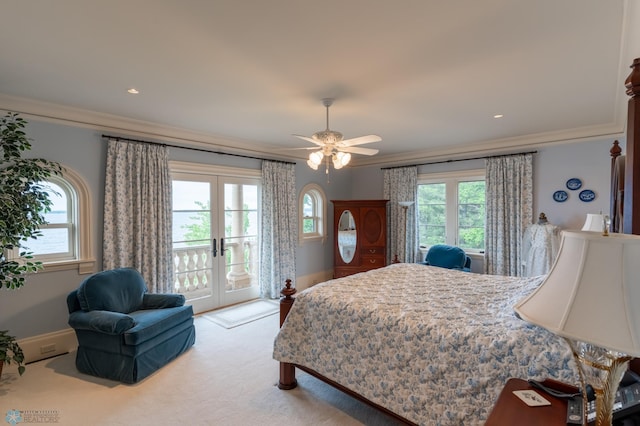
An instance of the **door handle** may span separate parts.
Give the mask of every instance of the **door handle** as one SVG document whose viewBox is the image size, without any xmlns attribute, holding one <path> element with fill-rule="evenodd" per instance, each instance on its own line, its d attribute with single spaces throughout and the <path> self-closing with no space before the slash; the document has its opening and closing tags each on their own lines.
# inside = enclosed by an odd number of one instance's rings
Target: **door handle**
<svg viewBox="0 0 640 426">
<path fill-rule="evenodd" d="M 213 242 L 212 248 L 212 252 L 214 259 L 217 255 L 217 241 L 214 237 Z"/>
<path fill-rule="evenodd" d="M 221 246 L 220 247 L 221 255 L 223 255 L 225 251 L 224 244 L 224 238 L 221 238 L 220 241 Z"/>
</svg>

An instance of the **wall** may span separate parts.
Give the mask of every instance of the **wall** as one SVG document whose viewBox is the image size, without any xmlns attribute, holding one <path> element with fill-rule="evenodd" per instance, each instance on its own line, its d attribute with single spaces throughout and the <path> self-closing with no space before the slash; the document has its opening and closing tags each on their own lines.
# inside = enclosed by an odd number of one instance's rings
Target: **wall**
<svg viewBox="0 0 640 426">
<path fill-rule="evenodd" d="M 537 218 L 540 212 L 544 212 L 551 223 L 565 229 L 580 229 L 584 223 L 587 213 L 601 213 L 608 214 L 609 210 L 610 161 L 609 151 L 612 145 L 611 139 L 541 148 L 534 157 L 534 213 Z M 583 189 L 591 189 L 597 194 L 593 202 L 584 202 L 579 200 L 578 193 Z M 580 178 L 583 184 L 580 190 L 573 191 L 566 188 L 566 181 L 572 178 Z M 560 203 L 553 200 L 552 195 L 557 190 L 564 190 L 570 195 L 567 201 Z"/>
<path fill-rule="evenodd" d="M 541 148 L 535 158 L 535 212 L 544 211 L 552 222 L 562 227 L 580 227 L 586 213 L 605 210 L 607 205 L 609 163 L 608 152 L 611 140 L 598 141 Z M 95 219 L 91 229 L 95 238 L 93 249 L 99 270 L 101 263 L 102 217 L 104 174 L 106 147 L 99 131 L 53 123 L 30 120 L 26 132 L 33 141 L 32 156 L 50 159 L 72 168 L 85 179 L 91 192 L 92 215 Z M 66 295 L 86 277 L 74 271 L 37 273 L 30 277 L 23 288 L 16 291 L 0 290 L 0 329 L 8 329 L 20 339 L 67 330 Z M 313 182 L 324 188 L 327 199 L 374 199 L 382 197 L 382 170 L 378 167 L 349 168 L 337 171 L 331 169 L 328 179 L 323 170 L 313 171 L 301 160 L 296 166 L 296 186 L 298 193 L 304 185 Z M 327 209 L 329 232 L 326 242 L 310 242 L 297 246 L 296 255 L 297 278 L 306 280 L 305 285 L 331 274 L 333 266 L 333 207 L 330 202 Z M 171 148 L 170 153 L 171 160 L 187 161 L 259 169 L 260 161 Z M 597 192 L 598 198 L 592 203 L 583 203 L 572 197 L 565 203 L 555 203 L 551 198 L 552 192 L 563 187 L 566 180 L 572 177 L 580 177 L 586 186 Z M 420 167 L 420 171 L 440 171 L 478 168 L 478 162 L 460 162 Z"/>
</svg>

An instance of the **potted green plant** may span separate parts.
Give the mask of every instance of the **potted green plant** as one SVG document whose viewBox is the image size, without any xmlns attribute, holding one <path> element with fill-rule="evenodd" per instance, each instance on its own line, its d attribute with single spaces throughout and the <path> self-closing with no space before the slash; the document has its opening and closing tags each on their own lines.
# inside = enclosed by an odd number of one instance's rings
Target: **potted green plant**
<svg viewBox="0 0 640 426">
<path fill-rule="evenodd" d="M 4 363 L 8 365 L 12 362 L 16 363 L 18 367 L 18 372 L 21 376 L 25 371 L 24 362 L 24 355 L 14 336 L 9 335 L 7 330 L 0 330 L 0 377 L 1 377 Z"/>
<path fill-rule="evenodd" d="M 52 203 L 49 197 L 48 189 L 41 183 L 52 175 L 61 173 L 62 167 L 57 163 L 37 158 L 22 158 L 23 152 L 31 150 L 31 144 L 24 131 L 27 122 L 17 114 L 9 112 L 0 121 L 0 289 L 4 287 L 14 289 L 24 285 L 25 275 L 34 272 L 42 268 L 41 262 L 32 262 L 32 253 L 27 250 L 24 243 L 41 235 L 40 226 L 47 223 L 44 214 L 50 211 Z"/>
<path fill-rule="evenodd" d="M 62 167 L 57 163 L 37 158 L 22 158 L 23 153 L 31 149 L 31 144 L 24 131 L 27 122 L 17 114 L 10 112 L 0 119 L 0 289 L 15 289 L 24 285 L 26 275 L 36 272 L 43 267 L 41 262 L 32 261 L 32 254 L 24 244 L 30 239 L 35 239 L 41 235 L 40 226 L 47 223 L 44 214 L 50 211 L 52 203 L 49 197 L 49 189 L 42 184 L 50 177 L 62 173 Z M 24 355 L 14 336 L 9 335 L 7 331 L 0 331 L 0 374 L 4 363 L 17 362 L 20 375 L 24 372 Z"/>
</svg>

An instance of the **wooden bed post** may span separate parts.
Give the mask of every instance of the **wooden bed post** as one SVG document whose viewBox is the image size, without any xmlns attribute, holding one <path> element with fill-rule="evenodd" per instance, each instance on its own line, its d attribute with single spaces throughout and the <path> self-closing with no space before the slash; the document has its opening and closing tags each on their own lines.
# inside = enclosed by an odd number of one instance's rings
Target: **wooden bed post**
<svg viewBox="0 0 640 426">
<path fill-rule="evenodd" d="M 625 81 L 626 94 L 630 96 L 628 104 L 628 111 L 626 153 L 624 202 L 623 219 L 623 233 L 640 235 L 640 58 L 635 58 L 631 66 L 632 71 Z"/>
<path fill-rule="evenodd" d="M 296 293 L 296 289 L 291 287 L 291 280 L 287 278 L 285 286 L 280 293 L 284 296 L 280 300 L 280 326 L 281 328 L 295 300 L 292 296 Z M 287 390 L 294 389 L 297 385 L 297 381 L 295 377 L 295 368 L 294 364 L 282 362 L 280 362 L 280 375 L 278 385 L 280 389 Z"/>
<path fill-rule="evenodd" d="M 623 206 L 622 202 L 624 193 L 624 157 L 619 161 L 618 159 L 621 155 L 623 149 L 619 146 L 619 142 L 615 140 L 610 151 L 611 161 L 611 165 L 610 169 L 611 173 L 610 180 L 610 227 L 609 232 L 618 233 L 622 232 L 622 224 Z"/>
</svg>

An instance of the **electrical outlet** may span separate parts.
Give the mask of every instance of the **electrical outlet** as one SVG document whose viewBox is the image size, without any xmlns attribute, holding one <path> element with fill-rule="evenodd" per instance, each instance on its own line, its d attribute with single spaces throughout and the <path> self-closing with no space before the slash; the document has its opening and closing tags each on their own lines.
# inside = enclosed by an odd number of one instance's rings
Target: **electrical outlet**
<svg viewBox="0 0 640 426">
<path fill-rule="evenodd" d="M 43 354 L 51 353 L 56 351 L 56 345 L 54 344 L 48 344 L 50 345 L 45 345 L 40 347 L 40 353 Z"/>
</svg>

